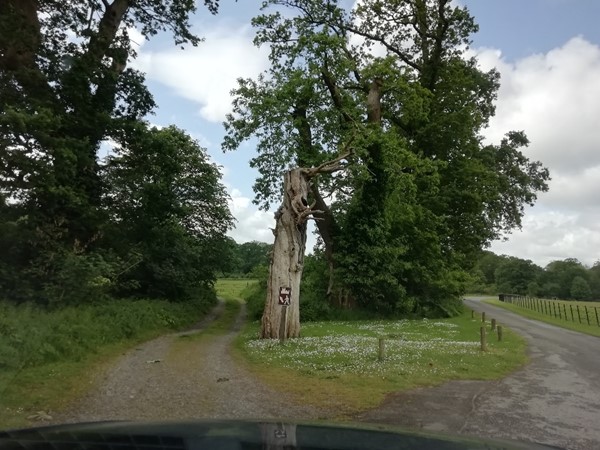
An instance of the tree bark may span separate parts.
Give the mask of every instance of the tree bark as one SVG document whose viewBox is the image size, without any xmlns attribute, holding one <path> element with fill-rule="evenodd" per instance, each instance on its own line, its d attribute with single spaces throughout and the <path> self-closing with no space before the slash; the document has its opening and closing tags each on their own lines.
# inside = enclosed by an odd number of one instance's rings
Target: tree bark
<svg viewBox="0 0 600 450">
<path fill-rule="evenodd" d="M 300 333 L 299 310 L 300 285 L 306 241 L 306 223 L 312 211 L 308 205 L 309 177 L 304 169 L 293 169 L 284 174 L 284 192 L 282 204 L 275 214 L 276 223 L 273 255 L 270 263 L 267 295 L 260 334 L 262 338 L 281 338 L 279 331 L 283 307 L 279 303 L 280 288 L 290 288 L 290 304 L 287 308 L 287 313 L 284 330 L 284 338 L 298 337 Z"/>
</svg>

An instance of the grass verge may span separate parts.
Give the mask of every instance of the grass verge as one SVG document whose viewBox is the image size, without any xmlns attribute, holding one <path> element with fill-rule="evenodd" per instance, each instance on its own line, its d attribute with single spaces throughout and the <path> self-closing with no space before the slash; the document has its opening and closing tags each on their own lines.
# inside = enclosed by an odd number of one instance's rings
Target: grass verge
<svg viewBox="0 0 600 450">
<path fill-rule="evenodd" d="M 351 418 L 356 412 L 379 405 L 387 393 L 419 386 L 431 386 L 455 379 L 495 379 L 506 375 L 527 361 L 525 339 L 506 329 L 503 342 L 497 342 L 490 334 L 487 353 L 479 350 L 479 334 L 480 322 L 466 313 L 455 318 L 440 320 L 365 321 L 345 322 L 314 322 L 303 325 L 301 338 L 290 340 L 282 346 L 275 340 L 257 340 L 258 323 L 248 324 L 235 343 L 237 354 L 255 374 L 274 387 L 291 393 L 301 402 L 308 402 L 318 407 L 339 411 L 339 419 Z M 378 361 L 378 337 L 386 337 L 386 356 L 384 361 Z"/>
<path fill-rule="evenodd" d="M 96 305 L 84 305 L 56 310 L 47 310 L 29 305 L 16 306 L 0 302 L 0 429 L 28 426 L 33 422 L 27 418 L 40 411 L 45 413 L 60 410 L 89 389 L 97 373 L 101 373 L 113 362 L 114 358 L 136 344 L 151 339 L 167 332 L 189 326 L 210 307 L 208 303 L 170 303 L 165 301 L 145 300 L 133 301 L 116 300 Z"/>
<path fill-rule="evenodd" d="M 591 335 L 600 337 L 600 326 L 599 328 L 595 322 L 591 325 L 570 321 L 566 321 L 562 319 L 540 313 L 536 311 L 520 307 L 516 305 L 507 303 L 494 299 L 484 299 L 482 302 L 514 312 L 524 317 L 540 321 L 575 331 Z M 564 301 L 555 301 L 559 304 L 565 303 L 567 305 L 568 317 L 570 317 L 570 312 L 568 308 L 570 302 Z M 581 305 L 587 303 L 585 302 L 577 302 Z M 586 316 L 581 316 L 584 321 Z M 578 320 L 576 314 L 574 320 Z"/>
</svg>

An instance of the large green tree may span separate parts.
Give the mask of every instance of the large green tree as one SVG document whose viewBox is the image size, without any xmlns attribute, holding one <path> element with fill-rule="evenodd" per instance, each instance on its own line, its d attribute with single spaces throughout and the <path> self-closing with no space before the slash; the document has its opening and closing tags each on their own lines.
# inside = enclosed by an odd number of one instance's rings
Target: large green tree
<svg viewBox="0 0 600 450">
<path fill-rule="evenodd" d="M 193 297 L 197 288 L 209 286 L 214 280 L 214 273 L 220 262 L 220 250 L 224 245 L 224 234 L 234 223 L 227 204 L 228 196 L 220 181 L 221 175 L 217 166 L 210 162 L 205 150 L 181 130 L 173 126 L 163 129 L 147 129 L 146 124 L 140 123 L 119 139 L 116 154 L 108 159 L 105 169 L 107 188 L 105 207 L 110 216 L 107 234 L 108 243 L 124 260 L 136 253 L 137 261 L 120 277 L 121 290 L 130 290 L 137 295 L 182 300 Z"/>
<path fill-rule="evenodd" d="M 541 278 L 544 295 L 564 299 L 572 298 L 572 293 L 571 289 L 574 279 L 578 277 L 582 278 L 587 283 L 589 274 L 585 266 L 578 260 L 574 258 L 567 258 L 563 260 L 556 260 L 551 262 L 545 267 L 543 276 Z"/>
<path fill-rule="evenodd" d="M 517 294 L 524 295 L 528 293 L 530 289 L 534 290 L 537 288 L 530 283 L 538 283 L 544 270 L 531 261 L 515 257 L 508 257 L 501 261 L 495 271 L 495 281 L 498 292 L 509 294 Z"/>
<path fill-rule="evenodd" d="M 108 139 L 117 140 L 153 109 L 155 102 L 144 84 L 144 75 L 127 65 L 136 55 L 128 34 L 134 26 L 148 39 L 162 31 L 171 34 L 176 45 L 196 45 L 202 40 L 191 31 L 190 17 L 196 10 L 195 0 L 0 0 L 0 191 L 0 220 L 2 253 L 0 257 L 0 288 L 5 296 L 20 300 L 33 298 L 61 277 L 74 260 L 71 256 L 83 257 L 98 247 L 110 214 L 102 203 L 107 188 L 102 177 L 98 153 L 101 144 Z M 216 12 L 217 1 L 204 0 L 210 12 Z"/>
<path fill-rule="evenodd" d="M 451 314 L 465 281 L 463 269 L 472 263 L 477 252 L 502 233 L 520 226 L 525 204 L 534 204 L 536 193 L 547 189 L 548 171 L 538 162 L 530 162 L 520 151 L 528 142 L 523 132 L 511 132 L 497 145 L 484 145 L 481 133 L 492 115 L 500 80 L 497 71 L 481 72 L 475 60 L 464 53 L 477 26 L 465 8 L 453 5 L 449 0 L 362 1 L 351 11 L 346 11 L 333 0 L 270 0 L 264 3 L 265 14 L 253 19 L 257 30 L 256 45 L 270 45 L 271 68 L 259 78 L 242 80 L 235 91 L 234 110 L 225 123 L 228 133 L 222 147 L 232 150 L 251 137 L 256 137 L 258 154 L 250 163 L 260 171 L 255 186 L 257 202 L 265 208 L 282 194 L 282 171 L 294 167 L 317 167 L 329 160 L 340 160 L 345 164 L 309 180 L 310 191 L 306 200 L 315 218 L 332 276 L 328 291 L 333 301 L 348 303 L 348 299 L 384 311 Z"/>
</svg>

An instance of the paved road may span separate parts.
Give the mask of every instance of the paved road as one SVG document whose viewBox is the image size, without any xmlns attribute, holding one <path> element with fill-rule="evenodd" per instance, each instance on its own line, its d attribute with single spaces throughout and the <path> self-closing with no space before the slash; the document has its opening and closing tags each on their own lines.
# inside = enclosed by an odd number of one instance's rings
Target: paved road
<svg viewBox="0 0 600 450">
<path fill-rule="evenodd" d="M 381 407 L 364 415 L 361 420 L 394 424 L 439 431 L 537 442 L 575 450 L 600 449 L 600 338 L 586 335 L 525 318 L 500 308 L 483 303 L 477 297 L 465 300 L 466 305 L 479 312 L 486 311 L 486 315 L 518 332 L 528 340 L 531 362 L 526 367 L 499 381 L 492 382 L 454 381 L 435 388 L 425 388 L 392 395 Z"/>
</svg>

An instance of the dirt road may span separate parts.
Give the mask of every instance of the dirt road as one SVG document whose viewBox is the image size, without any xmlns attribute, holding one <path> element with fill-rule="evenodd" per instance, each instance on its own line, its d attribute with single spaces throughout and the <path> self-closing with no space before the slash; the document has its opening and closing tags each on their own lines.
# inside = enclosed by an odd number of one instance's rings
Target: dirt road
<svg viewBox="0 0 600 450">
<path fill-rule="evenodd" d="M 222 419 L 279 418 L 315 419 L 329 414 L 314 408 L 293 403 L 287 396 L 264 385 L 231 357 L 231 344 L 245 317 L 245 304 L 229 332 L 216 333 L 200 336 L 194 335 L 210 324 L 210 320 L 200 324 L 196 330 L 163 336 L 140 345 L 123 355 L 107 373 L 101 374 L 90 392 L 67 410 L 54 416 L 52 423 L 66 423 L 109 420 L 188 420 L 204 418 Z M 216 309 L 211 318 L 219 317 L 223 310 L 222 305 Z"/>
<path fill-rule="evenodd" d="M 501 380 L 493 382 L 477 381 L 454 381 L 435 388 L 426 388 L 390 395 L 381 407 L 361 415 L 360 420 L 414 427 L 430 430 L 537 442 L 575 450 L 600 449 L 600 338 L 586 335 L 525 318 L 505 310 L 483 303 L 477 297 L 465 301 L 466 305 L 479 312 L 486 311 L 487 318 L 494 318 L 521 334 L 528 340 L 531 362 L 524 368 Z"/>
</svg>

